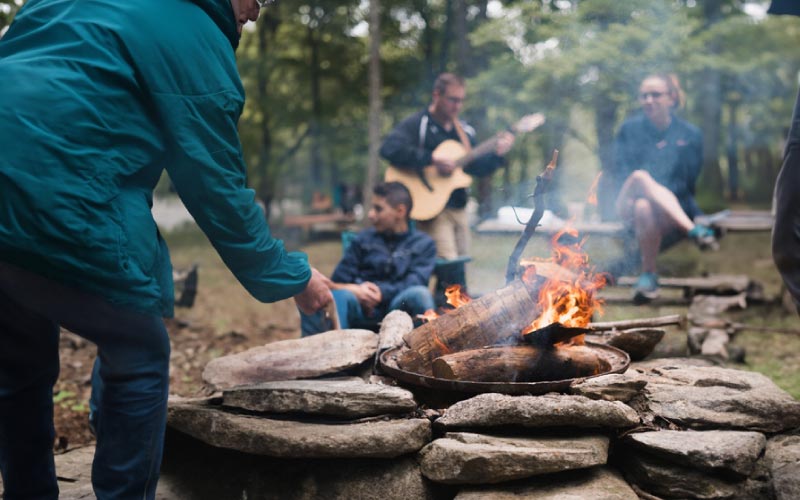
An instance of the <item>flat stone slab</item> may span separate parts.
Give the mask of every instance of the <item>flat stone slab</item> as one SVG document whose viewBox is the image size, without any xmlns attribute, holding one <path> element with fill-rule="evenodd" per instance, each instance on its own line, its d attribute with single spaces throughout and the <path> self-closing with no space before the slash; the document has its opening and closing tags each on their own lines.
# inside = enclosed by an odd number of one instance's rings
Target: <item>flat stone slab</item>
<svg viewBox="0 0 800 500">
<path fill-rule="evenodd" d="M 588 436 L 572 438 L 526 437 L 498 437 L 468 433 L 447 433 L 444 438 L 438 439 L 427 445 L 419 454 L 422 473 L 433 481 L 451 484 L 478 484 L 495 483 L 555 472 L 585 468 L 607 463 L 609 440 L 606 436 Z"/>
<path fill-rule="evenodd" d="M 371 457 L 390 458 L 420 450 L 431 438 L 431 425 L 428 419 L 409 419 L 375 420 L 353 423 L 320 423 L 273 419 L 230 413 L 209 405 L 187 405 L 180 404 L 169 407 L 168 425 L 210 445 L 258 455 L 294 458 L 344 458 Z"/>
<path fill-rule="evenodd" d="M 525 499 L 548 500 L 639 500 L 638 496 L 616 470 L 606 467 L 593 467 L 593 468 L 559 474 L 557 480 L 552 476 L 542 476 L 522 482 L 518 482 L 511 486 L 494 486 L 490 487 L 465 489 L 458 493 L 454 500 L 520 500 Z"/>
<path fill-rule="evenodd" d="M 724 470 L 743 477 L 749 476 L 754 470 L 757 461 L 766 446 L 766 439 L 763 434 L 756 432 L 732 431 L 679 431 L 666 430 L 631 434 L 624 439 L 626 443 L 638 449 L 647 451 L 655 455 L 675 463 L 708 470 Z"/>
<path fill-rule="evenodd" d="M 795 500 L 800 498 L 800 435 L 779 435 L 770 439 L 767 445 L 765 456 L 773 481 L 775 495 L 777 500 Z"/>
<path fill-rule="evenodd" d="M 582 396 L 595 400 L 616 401 L 627 402 L 642 393 L 648 381 L 636 371 L 630 371 L 622 374 L 612 374 L 586 379 L 580 379 L 570 385 L 570 393 Z"/>
<path fill-rule="evenodd" d="M 399 387 L 366 383 L 361 378 L 354 377 L 343 379 L 302 380 L 269 382 L 250 387 L 235 388 L 223 393 L 223 405 L 252 411 L 270 413 L 301 413 L 353 418 L 395 413 L 406 413 L 416 410 L 417 404 L 411 392 Z"/>
<path fill-rule="evenodd" d="M 700 429 L 738 429 L 775 433 L 800 426 L 800 402 L 778 387 L 767 377 L 758 373 L 717 367 L 673 366 L 666 365 L 645 372 L 648 382 L 646 390 L 649 409 L 656 415 L 681 426 Z"/>
<path fill-rule="evenodd" d="M 313 378 L 336 373 L 356 367 L 374 356 L 378 343 L 378 335 L 368 330 L 348 329 L 350 330 L 335 330 L 303 338 L 280 341 L 249 349 L 243 352 L 214 359 L 207 364 L 203 373 L 203 380 L 218 390 L 225 390 L 240 386 L 250 386 L 265 382 Z"/>
<path fill-rule="evenodd" d="M 480 395 L 457 403 L 447 409 L 443 417 L 436 420 L 436 424 L 449 428 L 512 426 L 530 427 L 535 428 L 568 426 L 580 428 L 620 428 L 636 426 L 639 422 L 638 414 L 630 407 L 618 401 L 596 401 L 582 396 L 550 394 L 539 396 L 512 396 L 492 393 Z"/>
<path fill-rule="evenodd" d="M 726 499 L 731 498 L 738 492 L 742 490 L 743 483 L 734 483 L 700 472 L 693 468 L 680 466 L 641 454 L 626 454 L 624 461 L 624 469 L 626 477 L 645 491 L 666 498 Z"/>
</svg>

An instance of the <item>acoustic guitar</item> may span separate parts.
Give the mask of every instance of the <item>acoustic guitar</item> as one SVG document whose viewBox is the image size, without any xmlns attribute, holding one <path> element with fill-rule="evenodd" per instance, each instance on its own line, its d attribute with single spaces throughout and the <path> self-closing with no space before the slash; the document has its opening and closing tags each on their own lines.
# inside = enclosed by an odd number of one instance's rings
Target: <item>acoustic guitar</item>
<svg viewBox="0 0 800 500">
<path fill-rule="evenodd" d="M 432 219 L 443 211 L 450 196 L 455 189 L 470 187 L 473 178 L 462 169 L 478 157 L 493 151 L 496 146 L 500 132 L 468 151 L 466 147 L 461 142 L 454 140 L 447 140 L 438 145 L 434 151 L 436 155 L 440 154 L 455 161 L 457 168 L 448 176 L 441 176 L 434 165 L 427 166 L 420 172 L 389 166 L 383 179 L 388 182 L 396 181 L 405 185 L 409 190 L 414 204 L 410 215 L 412 219 L 423 221 Z M 545 119 L 541 112 L 524 116 L 509 129 L 513 134 L 526 133 L 534 130 L 544 123 Z"/>
</svg>

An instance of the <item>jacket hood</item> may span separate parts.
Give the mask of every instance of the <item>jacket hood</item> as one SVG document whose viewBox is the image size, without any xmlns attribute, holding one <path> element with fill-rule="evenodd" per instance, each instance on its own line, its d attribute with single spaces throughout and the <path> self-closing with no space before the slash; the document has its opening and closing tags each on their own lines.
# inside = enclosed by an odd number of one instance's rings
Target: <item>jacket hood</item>
<svg viewBox="0 0 800 500">
<path fill-rule="evenodd" d="M 237 25 L 230 0 L 190 0 L 209 15 L 209 16 L 229 40 L 234 50 L 238 47 L 240 36 L 237 31 Z"/>
</svg>

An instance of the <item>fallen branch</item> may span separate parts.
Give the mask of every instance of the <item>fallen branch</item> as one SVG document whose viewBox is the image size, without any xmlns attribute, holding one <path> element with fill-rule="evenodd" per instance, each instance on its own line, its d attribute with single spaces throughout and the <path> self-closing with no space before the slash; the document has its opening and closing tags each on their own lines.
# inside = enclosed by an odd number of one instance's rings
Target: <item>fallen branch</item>
<svg viewBox="0 0 800 500">
<path fill-rule="evenodd" d="M 649 327 L 656 327 L 674 325 L 684 326 L 685 322 L 685 317 L 680 314 L 657 317 L 626 320 L 607 322 L 602 322 L 590 323 L 588 327 L 595 331 L 620 330 Z"/>
</svg>

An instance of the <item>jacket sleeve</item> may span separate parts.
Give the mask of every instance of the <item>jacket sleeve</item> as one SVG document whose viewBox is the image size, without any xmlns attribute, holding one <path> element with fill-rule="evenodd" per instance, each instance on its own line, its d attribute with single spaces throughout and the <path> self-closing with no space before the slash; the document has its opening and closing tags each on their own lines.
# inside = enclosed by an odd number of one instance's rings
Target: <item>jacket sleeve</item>
<svg viewBox="0 0 800 500">
<path fill-rule="evenodd" d="M 380 149 L 380 155 L 392 165 L 396 167 L 411 170 L 420 170 L 432 163 L 432 152 L 419 145 L 419 130 L 422 114 L 418 113 L 405 119 L 392 130 L 385 139 Z"/>
<path fill-rule="evenodd" d="M 286 251 L 282 241 L 272 237 L 261 208 L 256 204 L 254 191 L 246 187 L 246 176 L 237 126 L 244 99 L 240 88 L 202 95 L 179 95 L 168 93 L 154 93 L 153 99 L 169 138 L 166 147 L 166 168 L 181 199 L 222 259 L 242 285 L 257 299 L 264 302 L 272 302 L 290 297 L 304 290 L 312 274 L 304 253 Z"/>
<path fill-rule="evenodd" d="M 436 249 L 434 241 L 428 237 L 418 243 L 418 249 L 413 252 L 411 261 L 408 267 L 406 274 L 402 276 L 398 276 L 392 280 L 378 281 L 375 284 L 380 288 L 382 296 L 382 304 L 388 304 L 400 292 L 412 286 L 421 285 L 426 287 L 434 269 L 436 261 Z"/>
</svg>

